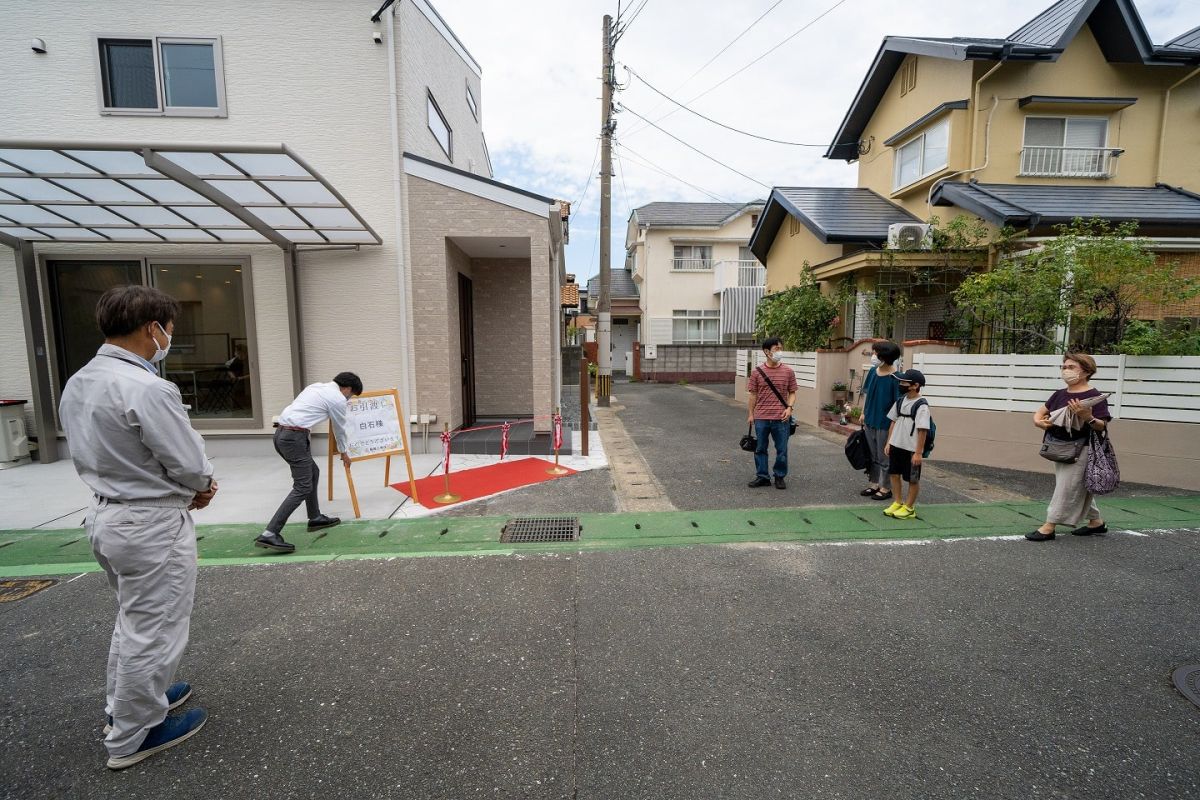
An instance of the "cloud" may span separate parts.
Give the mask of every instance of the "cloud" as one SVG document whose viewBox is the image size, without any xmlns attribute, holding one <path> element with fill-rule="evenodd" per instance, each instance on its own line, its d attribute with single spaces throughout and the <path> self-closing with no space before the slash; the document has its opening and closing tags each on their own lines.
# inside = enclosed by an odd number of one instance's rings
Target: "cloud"
<svg viewBox="0 0 1200 800">
<path fill-rule="evenodd" d="M 437 9 L 483 66 L 482 114 L 497 179 L 554 197 L 579 201 L 591 176 L 589 191 L 573 217 L 567 267 L 582 279 L 597 272 L 598 182 L 592 169 L 600 123 L 601 20 L 605 13 L 616 14 L 616 3 L 587 0 L 497 3 L 493 0 L 440 0 Z M 1050 5 L 1053 0 L 1008 0 L 1002 4 L 968 0 L 847 0 L 777 51 L 689 105 L 721 122 L 769 137 L 822 144 L 833 136 L 885 35 L 1003 37 Z M 772 4 L 775 0 L 651 0 L 617 45 L 617 59 L 672 96 L 685 102 L 732 74 L 828 9 L 837 0 L 784 0 L 754 28 L 698 75 L 691 75 Z M 626 112 L 617 115 L 617 174 L 613 182 L 613 267 L 623 265 L 625 224 L 632 207 L 658 200 L 712 200 L 705 192 L 739 203 L 766 196 L 769 190 L 695 153 Z M 822 158 L 823 148 L 799 148 L 771 144 L 726 131 L 680 110 L 658 123 L 674 135 L 766 185 L 854 185 L 855 166 Z M 1153 41 L 1164 42 L 1200 23 L 1195 0 L 1140 0 L 1138 6 Z M 617 79 L 627 86 L 616 100 L 653 120 L 672 111 L 671 105 L 618 67 Z M 703 190 L 657 172 L 651 165 Z"/>
</svg>

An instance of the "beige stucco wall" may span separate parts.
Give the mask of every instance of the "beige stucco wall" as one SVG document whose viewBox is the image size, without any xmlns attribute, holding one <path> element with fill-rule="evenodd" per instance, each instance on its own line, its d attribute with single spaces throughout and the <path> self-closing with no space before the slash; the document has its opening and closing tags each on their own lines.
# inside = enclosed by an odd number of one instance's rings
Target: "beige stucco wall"
<svg viewBox="0 0 1200 800">
<path fill-rule="evenodd" d="M 798 283 L 806 261 L 810 267 L 843 255 L 844 246 L 839 244 L 824 244 L 806 227 L 801 224 L 793 225 L 790 218 L 784 220 L 767 254 L 767 268 L 766 287 L 768 293 L 776 292 Z"/>
<path fill-rule="evenodd" d="M 532 396 L 532 407 L 515 410 L 544 417 L 552 412 L 556 337 L 554 317 L 546 313 L 553 290 L 548 219 L 411 176 L 407 178 L 411 238 L 413 330 L 417 372 L 416 401 L 418 412 L 438 414 L 439 421 L 458 428 L 462 422 L 459 356 L 457 271 L 476 278 L 481 264 L 470 259 L 449 240 L 453 237 L 518 236 L 530 238 L 529 289 L 524 304 L 511 307 L 512 319 L 530 319 L 529 332 L 532 350 L 528 372 L 509 376 L 514 383 L 526 383 Z M 482 359 L 477 346 L 486 337 L 492 337 L 499 346 L 510 344 L 520 350 L 524 335 L 523 330 L 515 340 L 510 325 L 488 331 L 476 324 L 477 411 L 486 413 L 480 402 L 478 362 Z M 476 311 L 485 303 L 479 284 L 473 286 Z M 549 430 L 549 421 L 541 420 L 534 425 L 537 431 Z"/>
</svg>

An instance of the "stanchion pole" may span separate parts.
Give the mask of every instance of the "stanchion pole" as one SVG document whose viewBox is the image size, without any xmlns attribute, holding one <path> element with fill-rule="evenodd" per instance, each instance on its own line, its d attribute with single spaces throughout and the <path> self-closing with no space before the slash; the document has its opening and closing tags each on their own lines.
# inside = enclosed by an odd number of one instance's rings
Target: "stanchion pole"
<svg viewBox="0 0 1200 800">
<path fill-rule="evenodd" d="M 589 455 L 589 435 L 590 421 L 589 404 L 590 398 L 588 362 L 585 355 L 581 360 L 580 384 L 581 388 L 580 395 L 581 409 L 580 420 L 581 442 L 581 454 L 586 457 Z"/>
<path fill-rule="evenodd" d="M 555 460 L 554 466 L 546 470 L 547 474 L 554 475 L 564 475 L 570 472 L 559 465 L 559 451 L 562 440 L 562 420 L 559 407 L 556 407 L 553 418 L 553 445 Z"/>
<path fill-rule="evenodd" d="M 461 497 L 450 492 L 449 476 L 450 446 L 451 440 L 448 423 L 444 423 L 444 429 L 441 436 L 443 448 L 444 493 L 433 498 L 435 502 L 442 504 L 447 504 L 459 501 Z"/>
</svg>

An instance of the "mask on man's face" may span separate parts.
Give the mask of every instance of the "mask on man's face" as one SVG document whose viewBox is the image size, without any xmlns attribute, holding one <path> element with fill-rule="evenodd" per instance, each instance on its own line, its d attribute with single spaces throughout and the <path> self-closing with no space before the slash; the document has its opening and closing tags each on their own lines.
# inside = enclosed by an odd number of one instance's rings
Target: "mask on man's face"
<svg viewBox="0 0 1200 800">
<path fill-rule="evenodd" d="M 152 364 L 160 362 L 166 358 L 170 350 L 172 339 L 172 335 L 167 332 L 159 322 L 154 324 L 157 325 L 167 339 L 167 343 L 165 348 L 159 346 L 157 339 L 154 339 L 156 350 L 154 354 L 149 360 Z"/>
<path fill-rule="evenodd" d="M 768 360 L 773 363 L 777 363 L 780 361 L 781 355 L 780 351 L 768 351 L 767 356 Z"/>
</svg>

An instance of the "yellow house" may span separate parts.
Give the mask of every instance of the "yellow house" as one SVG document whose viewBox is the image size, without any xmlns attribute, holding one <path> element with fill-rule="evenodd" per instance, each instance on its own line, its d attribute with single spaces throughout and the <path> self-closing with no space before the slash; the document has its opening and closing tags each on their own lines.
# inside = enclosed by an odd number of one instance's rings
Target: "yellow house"
<svg viewBox="0 0 1200 800">
<path fill-rule="evenodd" d="M 1192 273 L 1200 273 L 1200 68 L 1200 26 L 1160 46 L 1151 42 L 1133 0 L 1060 0 L 1004 39 L 886 37 L 825 156 L 858 164 L 858 188 L 775 188 L 750 243 L 753 254 L 767 265 L 769 290 L 794 282 L 806 262 L 818 281 L 853 280 L 859 301 L 846 313 L 846 336 L 882 335 L 902 339 L 939 338 L 945 332 L 946 297 L 970 262 L 922 255 L 931 245 L 925 222 L 935 215 L 943 222 L 965 213 L 994 228 L 1009 225 L 1031 239 L 1054 234 L 1054 226 L 1078 217 L 1139 221 L 1139 233 L 1150 238 L 1154 247 Z M 915 266 L 944 272 L 913 297 L 920 307 L 896 319 L 871 319 L 871 300 L 906 285 Z"/>
</svg>

